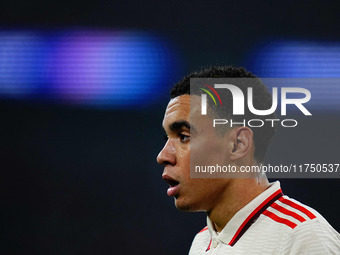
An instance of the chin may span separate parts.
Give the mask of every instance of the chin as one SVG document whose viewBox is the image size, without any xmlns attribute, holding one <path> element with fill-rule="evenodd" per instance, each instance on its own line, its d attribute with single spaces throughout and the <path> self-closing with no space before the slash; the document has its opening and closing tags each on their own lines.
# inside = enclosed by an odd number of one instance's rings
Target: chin
<svg viewBox="0 0 340 255">
<path fill-rule="evenodd" d="M 198 206 L 193 203 L 191 203 L 188 201 L 183 201 L 184 199 L 175 198 L 175 205 L 178 210 L 183 211 L 191 212 L 198 211 L 202 211 Z"/>
</svg>

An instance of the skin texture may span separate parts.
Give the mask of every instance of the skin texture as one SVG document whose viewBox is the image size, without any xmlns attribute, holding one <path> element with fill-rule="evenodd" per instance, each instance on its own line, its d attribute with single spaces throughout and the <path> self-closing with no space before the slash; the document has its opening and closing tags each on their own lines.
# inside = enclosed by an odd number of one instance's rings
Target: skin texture
<svg viewBox="0 0 340 255">
<path fill-rule="evenodd" d="M 207 213 L 212 222 L 214 222 L 216 230 L 221 231 L 234 214 L 267 188 L 269 184 L 266 177 L 244 178 L 224 178 L 212 179 L 190 178 L 190 149 L 195 151 L 195 157 L 198 160 L 197 165 L 202 164 L 201 160 L 208 164 L 232 165 L 238 168 L 242 165 L 255 165 L 254 156 L 253 133 L 248 127 L 238 127 L 230 128 L 224 135 L 218 134 L 214 130 L 210 122 L 200 114 L 200 96 L 182 95 L 170 100 L 165 113 L 163 121 L 163 126 L 168 138 L 166 144 L 157 157 L 157 162 L 164 166 L 163 177 L 166 181 L 170 179 L 177 183 L 174 195 L 175 205 L 179 210 L 194 211 L 203 211 Z M 191 102 L 191 120 L 190 117 L 190 100 Z M 195 123 L 195 127 L 189 122 Z M 209 151 L 209 157 L 207 157 L 207 151 Z M 189 128 L 186 124 L 190 124 Z"/>
</svg>

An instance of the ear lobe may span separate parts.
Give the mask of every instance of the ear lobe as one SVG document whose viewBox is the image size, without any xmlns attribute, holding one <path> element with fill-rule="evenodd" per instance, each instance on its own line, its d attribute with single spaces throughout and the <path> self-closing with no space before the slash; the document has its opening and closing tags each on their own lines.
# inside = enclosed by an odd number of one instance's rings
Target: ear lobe
<svg viewBox="0 0 340 255">
<path fill-rule="evenodd" d="M 233 148 L 231 156 L 232 161 L 233 160 L 237 160 L 246 157 L 249 153 L 252 147 L 253 143 L 253 133 L 251 129 L 247 127 L 240 127 L 235 129 L 234 128 L 233 143 Z"/>
</svg>

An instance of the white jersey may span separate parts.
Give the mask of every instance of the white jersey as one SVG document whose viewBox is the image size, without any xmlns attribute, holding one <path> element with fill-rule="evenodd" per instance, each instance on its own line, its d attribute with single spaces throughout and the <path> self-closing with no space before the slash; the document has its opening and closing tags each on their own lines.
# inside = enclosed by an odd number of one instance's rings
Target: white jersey
<svg viewBox="0 0 340 255">
<path fill-rule="evenodd" d="M 328 254 L 340 255 L 340 236 L 318 212 L 311 208 L 295 200 L 283 195 L 280 187 L 280 183 L 277 181 L 266 190 L 235 214 L 220 233 L 216 232 L 211 221 L 207 217 L 207 227 L 203 228 L 196 236 L 192 244 L 189 255 L 197 255 L 202 254 L 206 255 L 219 254 L 249 254 L 253 255 L 257 254 L 261 255 L 272 254 L 283 255 L 288 254 L 292 255 L 313 254 L 323 255 Z"/>
</svg>

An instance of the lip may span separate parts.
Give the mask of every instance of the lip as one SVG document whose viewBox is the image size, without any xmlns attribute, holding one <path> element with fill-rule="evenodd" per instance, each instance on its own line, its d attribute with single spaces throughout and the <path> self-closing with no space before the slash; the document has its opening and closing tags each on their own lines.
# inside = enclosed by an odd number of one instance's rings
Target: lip
<svg viewBox="0 0 340 255">
<path fill-rule="evenodd" d="M 178 181 L 167 175 L 163 175 L 162 178 L 163 178 L 165 182 L 167 182 L 170 186 L 167 191 L 167 195 L 170 196 L 175 196 L 179 191 L 179 187 L 180 183 Z"/>
</svg>

